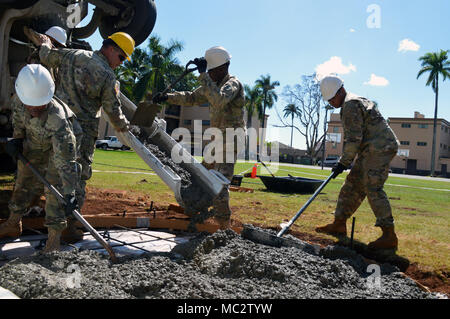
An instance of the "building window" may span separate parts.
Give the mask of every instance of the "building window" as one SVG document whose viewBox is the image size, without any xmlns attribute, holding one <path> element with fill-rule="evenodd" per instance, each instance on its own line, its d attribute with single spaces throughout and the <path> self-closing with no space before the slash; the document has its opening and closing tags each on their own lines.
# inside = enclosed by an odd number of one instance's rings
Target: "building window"
<svg viewBox="0 0 450 319">
<path fill-rule="evenodd" d="M 402 123 L 401 126 L 403 128 L 411 128 L 411 124 L 407 123 Z"/>
<path fill-rule="evenodd" d="M 427 142 L 417 142 L 417 146 L 427 146 Z"/>
<path fill-rule="evenodd" d="M 192 120 L 184 120 L 184 125 L 191 125 L 192 124 Z"/>
<path fill-rule="evenodd" d="M 339 127 L 333 127 L 333 133 L 339 133 Z"/>
<path fill-rule="evenodd" d="M 428 128 L 428 124 L 419 124 L 418 127 L 421 128 L 426 128 L 424 129 Z"/>
<path fill-rule="evenodd" d="M 400 144 L 403 145 L 410 145 L 410 142 L 408 141 L 401 141 Z"/>
<path fill-rule="evenodd" d="M 209 127 L 210 123 L 210 120 L 202 120 L 202 125 L 208 125 Z"/>
<path fill-rule="evenodd" d="M 445 127 L 445 133 L 448 133 L 448 127 Z"/>
</svg>

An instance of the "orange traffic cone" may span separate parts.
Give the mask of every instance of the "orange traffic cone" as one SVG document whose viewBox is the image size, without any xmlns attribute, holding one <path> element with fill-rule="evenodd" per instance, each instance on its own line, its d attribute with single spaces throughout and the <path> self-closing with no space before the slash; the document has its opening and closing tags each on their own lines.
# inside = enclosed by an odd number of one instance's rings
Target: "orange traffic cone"
<svg viewBox="0 0 450 319">
<path fill-rule="evenodd" d="M 256 178 L 257 172 L 257 168 L 258 164 L 255 163 L 252 169 L 251 178 L 254 178 L 252 179 Z"/>
</svg>

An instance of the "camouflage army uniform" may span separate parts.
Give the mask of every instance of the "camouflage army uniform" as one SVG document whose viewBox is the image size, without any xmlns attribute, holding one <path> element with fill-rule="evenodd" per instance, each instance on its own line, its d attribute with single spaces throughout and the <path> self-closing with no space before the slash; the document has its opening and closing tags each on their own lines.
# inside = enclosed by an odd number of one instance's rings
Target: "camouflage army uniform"
<svg viewBox="0 0 450 319">
<path fill-rule="evenodd" d="M 42 44 L 40 51 L 41 62 L 53 68 L 58 68 L 58 80 L 55 94 L 64 101 L 75 114 L 83 132 L 83 137 L 80 148 L 80 163 L 82 167 L 81 182 L 80 182 L 82 193 L 78 199 L 80 207 L 84 204 L 86 182 L 92 175 L 92 164 L 95 145 L 98 135 L 98 126 L 102 107 L 108 116 L 115 129 L 119 131 L 127 128 L 129 124 L 121 110 L 121 104 L 119 99 L 120 87 L 113 71 L 110 67 L 106 58 L 99 50 L 94 52 L 82 50 L 60 49 L 51 49 L 48 45 Z"/>
<path fill-rule="evenodd" d="M 358 208 L 366 196 L 371 207 L 376 217 L 376 227 L 393 226 L 394 222 L 390 204 L 387 196 L 383 189 L 384 184 L 387 179 L 390 163 L 397 153 L 398 143 L 396 136 L 380 113 L 375 103 L 364 98 L 348 93 L 345 99 L 340 115 L 344 130 L 344 147 L 340 163 L 348 168 L 356 157 L 354 164 L 340 192 L 335 213 L 336 218 L 349 218 Z"/>
<path fill-rule="evenodd" d="M 224 142 L 223 149 L 224 151 L 222 163 L 214 162 L 209 164 L 203 163 L 208 169 L 214 169 L 218 171 L 231 181 L 234 173 L 234 166 L 237 155 L 237 146 L 235 142 L 233 145 L 234 154 L 232 163 L 227 163 L 225 155 L 226 146 L 226 128 L 242 128 L 245 126 L 243 118 L 243 109 L 245 102 L 244 90 L 242 85 L 236 77 L 228 75 L 218 84 L 212 81 L 209 75 L 206 72 L 201 74 L 199 78 L 201 86 L 192 92 L 176 92 L 168 94 L 168 103 L 186 106 L 196 106 L 207 103 L 210 103 L 210 122 L 212 128 L 217 128 L 222 131 Z M 223 220 L 230 220 L 231 212 L 229 205 L 229 191 L 226 190 L 215 199 L 213 204 L 216 211 L 216 218 Z"/>
<path fill-rule="evenodd" d="M 54 186 L 64 195 L 74 194 L 78 186 L 80 171 L 80 166 L 76 161 L 76 139 L 74 131 L 75 116 L 63 102 L 54 97 L 48 105 L 47 109 L 38 117 L 33 118 L 15 95 L 13 101 L 14 107 L 13 114 L 14 138 L 24 138 L 23 154 L 38 171 Z M 20 161 L 18 161 L 17 177 L 9 207 L 11 213 L 23 215 L 28 209 L 36 195 L 42 194 L 43 185 L 28 167 Z M 59 204 L 56 197 L 45 187 L 46 203 L 45 207 L 46 215 L 46 227 L 61 230 L 67 226 L 64 208 Z"/>
</svg>

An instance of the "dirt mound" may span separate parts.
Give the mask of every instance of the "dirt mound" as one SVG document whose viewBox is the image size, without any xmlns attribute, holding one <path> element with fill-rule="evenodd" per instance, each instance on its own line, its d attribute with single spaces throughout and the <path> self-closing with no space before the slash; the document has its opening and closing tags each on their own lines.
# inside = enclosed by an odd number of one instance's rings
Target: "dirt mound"
<svg viewBox="0 0 450 319">
<path fill-rule="evenodd" d="M 342 247 L 336 248 L 330 247 L 316 254 L 292 247 L 275 248 L 255 243 L 244 239 L 232 231 L 220 231 L 208 236 L 202 234 L 190 242 L 177 246 L 170 254 L 151 254 L 140 257 L 120 257 L 118 263 L 112 265 L 106 257 L 91 251 L 56 252 L 46 256 L 39 254 L 15 260 L 0 267 L 0 285 L 23 298 L 269 298 L 274 299 L 301 298 L 434 298 L 433 294 L 425 293 L 411 280 L 402 276 L 394 266 L 382 265 L 380 269 L 379 283 L 371 284 L 371 274 L 367 272 L 367 266 L 360 256 Z M 80 288 L 73 288 L 68 284 L 78 283 Z M 77 273 L 70 273 L 69 269 L 78 269 Z"/>
</svg>

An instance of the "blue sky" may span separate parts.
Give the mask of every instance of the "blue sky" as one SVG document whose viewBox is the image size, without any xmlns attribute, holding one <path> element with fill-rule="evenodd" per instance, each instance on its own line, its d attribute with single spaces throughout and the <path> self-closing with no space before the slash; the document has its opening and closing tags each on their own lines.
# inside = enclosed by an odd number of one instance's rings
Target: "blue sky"
<svg viewBox="0 0 450 319">
<path fill-rule="evenodd" d="M 262 75 L 270 74 L 272 79 L 281 82 L 277 92 L 280 98 L 275 106 L 280 110 L 287 104 L 280 95 L 284 86 L 298 84 L 302 75 L 308 75 L 318 71 L 337 71 L 344 80 L 347 90 L 377 101 L 384 117 L 413 117 L 414 111 L 419 111 L 429 118 L 434 116 L 434 93 L 430 87 L 425 87 L 426 75 L 416 80 L 420 65 L 418 58 L 427 52 L 450 50 L 450 0 L 419 1 L 415 0 L 376 1 L 356 0 L 337 1 L 327 0 L 308 1 L 304 0 L 229 0 L 225 1 L 209 0 L 156 0 L 158 15 L 153 34 L 159 35 L 165 44 L 171 39 L 182 41 L 185 49 L 177 56 L 183 65 L 191 59 L 203 55 L 207 48 L 217 45 L 225 46 L 233 56 L 230 73 L 237 76 L 243 83 L 251 85 Z M 450 80 L 440 83 L 440 91 L 438 117 L 450 121 Z M 276 139 L 286 144 L 290 144 L 290 128 L 276 130 L 269 129 L 268 140 Z M 305 149 L 305 143 L 300 134 L 295 132 L 293 147 Z M 274 110 L 269 110 L 269 127 L 280 122 Z M 100 46 L 100 37 L 97 33 L 88 40 L 95 49 Z"/>
</svg>

